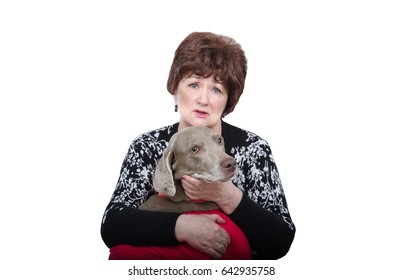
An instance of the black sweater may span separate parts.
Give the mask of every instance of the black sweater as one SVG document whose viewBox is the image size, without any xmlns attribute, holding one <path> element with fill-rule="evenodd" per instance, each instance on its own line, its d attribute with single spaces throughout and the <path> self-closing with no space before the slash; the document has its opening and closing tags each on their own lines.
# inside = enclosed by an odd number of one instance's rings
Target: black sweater
<svg viewBox="0 0 402 280">
<path fill-rule="evenodd" d="M 225 151 L 236 159 L 238 171 L 232 181 L 243 193 L 242 200 L 234 212 L 228 216 L 242 229 L 249 241 L 254 253 L 254 257 L 265 259 L 279 259 L 287 253 L 293 241 L 295 230 L 287 205 L 285 196 L 274 159 L 270 148 L 267 142 L 256 135 L 252 133 L 222 122 L 222 135 L 225 140 Z M 141 211 L 136 208 L 153 193 L 152 182 L 157 160 L 161 157 L 171 137 L 178 129 L 178 123 L 139 135 L 134 139 L 124 160 L 117 185 L 110 202 L 105 211 L 101 226 L 101 234 L 105 244 L 109 247 L 120 244 L 129 244 L 135 246 L 166 246 L 180 243 L 175 239 L 174 230 L 179 213 L 169 213 Z"/>
</svg>

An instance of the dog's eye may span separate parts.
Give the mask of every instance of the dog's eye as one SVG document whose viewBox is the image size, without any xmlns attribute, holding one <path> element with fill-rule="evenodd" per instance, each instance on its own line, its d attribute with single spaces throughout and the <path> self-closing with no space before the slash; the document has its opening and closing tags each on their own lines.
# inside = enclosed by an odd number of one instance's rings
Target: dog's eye
<svg viewBox="0 0 402 280">
<path fill-rule="evenodd" d="M 197 153 L 199 151 L 199 147 L 197 146 L 193 146 L 191 149 L 191 150 L 193 153 Z"/>
<path fill-rule="evenodd" d="M 218 143 L 219 145 L 223 144 L 223 138 L 218 138 Z"/>
</svg>

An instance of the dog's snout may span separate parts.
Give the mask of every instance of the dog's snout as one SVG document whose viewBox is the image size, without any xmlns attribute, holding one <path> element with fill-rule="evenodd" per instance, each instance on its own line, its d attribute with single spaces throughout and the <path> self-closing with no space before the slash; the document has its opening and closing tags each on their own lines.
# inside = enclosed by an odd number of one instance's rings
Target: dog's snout
<svg viewBox="0 0 402 280">
<path fill-rule="evenodd" d="M 221 162 L 221 166 L 225 169 L 231 171 L 235 170 L 236 166 L 236 163 L 234 158 L 229 158 L 225 160 L 224 160 Z"/>
</svg>

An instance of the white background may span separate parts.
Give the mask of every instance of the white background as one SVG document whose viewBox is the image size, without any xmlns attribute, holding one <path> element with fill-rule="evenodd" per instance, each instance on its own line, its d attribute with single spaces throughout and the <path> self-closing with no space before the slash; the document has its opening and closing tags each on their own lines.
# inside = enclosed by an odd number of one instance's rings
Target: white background
<svg viewBox="0 0 402 280">
<path fill-rule="evenodd" d="M 313 279 L 333 279 L 371 276 L 386 279 L 400 279 L 401 229 L 399 215 L 401 211 L 400 201 L 401 133 L 402 53 L 402 10 L 397 1 L 185 1 L 2 1 L 0 5 L 0 154 L 2 273 L 12 273 L 15 279 L 48 275 L 63 279 L 81 276 L 125 279 L 132 262 L 113 263 L 106 261 L 109 252 L 100 237 L 101 218 L 117 181 L 121 164 L 132 139 L 141 133 L 178 121 L 172 98 L 166 89 L 166 81 L 175 48 L 192 31 L 210 31 L 231 36 L 241 44 L 248 58 L 249 68 L 245 91 L 235 111 L 224 119 L 228 122 L 254 132 L 268 140 L 275 156 L 297 231 L 294 243 L 288 255 L 279 261 L 258 263 L 277 266 L 276 279 L 308 278 Z M 254 265 L 254 263 L 234 262 L 229 264 Z M 199 263 L 204 268 L 211 264 Z"/>
</svg>

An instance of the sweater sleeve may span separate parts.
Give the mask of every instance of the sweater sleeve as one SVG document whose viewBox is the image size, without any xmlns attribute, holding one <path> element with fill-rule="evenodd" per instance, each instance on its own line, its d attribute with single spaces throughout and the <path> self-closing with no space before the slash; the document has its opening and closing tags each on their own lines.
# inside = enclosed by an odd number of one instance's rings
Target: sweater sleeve
<svg viewBox="0 0 402 280">
<path fill-rule="evenodd" d="M 243 231 L 247 237 L 254 252 L 254 257 L 264 259 L 278 259 L 286 255 L 293 241 L 295 233 L 295 227 L 290 228 L 288 224 L 284 222 L 283 218 L 277 214 L 265 209 L 250 199 L 247 195 L 243 195 L 241 202 L 234 212 L 229 216 Z"/>
<path fill-rule="evenodd" d="M 174 232 L 176 222 L 180 213 L 155 212 L 147 211 L 142 211 L 137 209 L 133 209 L 129 207 L 123 207 L 120 209 L 113 209 L 108 212 L 106 218 L 102 224 L 101 229 L 101 235 L 106 245 L 110 248 L 116 245 L 123 244 L 127 244 L 135 246 L 164 246 L 177 244 L 179 243 L 175 237 Z"/>
<path fill-rule="evenodd" d="M 116 187 L 102 219 L 101 230 L 101 235 L 104 242 L 108 247 L 120 244 L 126 244 L 136 246 L 145 246 L 152 245 L 161 246 L 178 244 L 174 234 L 175 225 L 179 214 L 175 213 L 156 212 L 144 211 L 138 210 L 138 206 L 142 204 L 154 191 L 152 187 L 153 177 L 157 160 L 161 157 L 168 143 L 169 136 L 174 133 L 167 128 L 145 133 L 134 139 L 130 146 L 122 165 L 119 178 Z"/>
<path fill-rule="evenodd" d="M 230 217 L 245 233 L 256 256 L 263 259 L 277 259 L 283 257 L 288 251 L 292 243 L 295 233 L 295 226 L 291 218 L 278 170 L 270 147 L 266 141 L 255 134 L 247 131 L 243 132 L 237 132 L 237 134 L 230 135 L 230 139 L 238 139 L 229 148 L 229 152 L 233 155 L 239 168 L 239 170 L 233 182 L 243 193 L 243 197 L 239 205 Z"/>
</svg>

